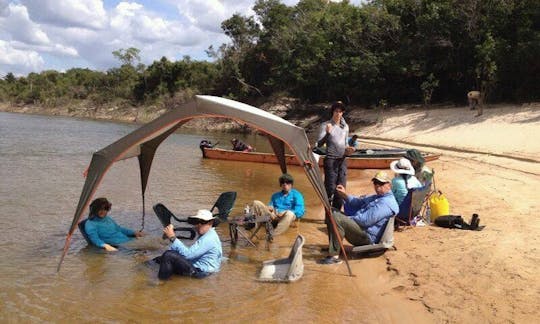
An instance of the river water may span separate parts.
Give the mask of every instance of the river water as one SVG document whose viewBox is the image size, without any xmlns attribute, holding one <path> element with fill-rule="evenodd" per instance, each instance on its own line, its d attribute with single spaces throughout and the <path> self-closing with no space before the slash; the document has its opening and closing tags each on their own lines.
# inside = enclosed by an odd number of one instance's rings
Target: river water
<svg viewBox="0 0 540 324">
<path fill-rule="evenodd" d="M 295 186 L 305 194 L 307 214 L 298 227 L 291 229 L 268 246 L 261 240 L 255 249 L 241 242 L 236 248 L 231 248 L 226 225 L 217 228 L 222 239 L 225 258 L 221 272 L 203 280 L 177 277 L 163 283 L 156 278 L 157 269 L 146 262 L 164 250 L 121 251 L 114 253 L 106 253 L 88 246 L 78 231 L 74 233 L 70 249 L 58 274 L 56 268 L 84 181 L 82 174 L 90 161 L 92 153 L 136 129 L 136 125 L 68 118 L 0 113 L 0 276 L 0 322 L 147 322 L 163 321 L 184 322 L 340 322 L 345 321 L 358 322 L 386 318 L 380 310 L 373 314 L 370 292 L 348 277 L 345 266 L 318 266 L 315 261 L 322 256 L 321 248 L 327 246 L 321 206 L 301 169 L 293 166 L 290 171 L 296 179 Z M 206 138 L 223 143 L 222 147 L 228 147 L 231 134 L 191 134 L 171 135 L 157 151 L 147 189 L 147 207 L 144 228 L 150 235 L 161 236 L 161 227 L 150 206 L 161 201 L 174 212 L 187 215 L 201 208 L 210 208 L 221 191 L 238 191 L 238 198 L 232 214 L 240 214 L 245 204 L 254 199 L 267 201 L 271 193 L 279 189 L 276 178 L 280 175 L 279 166 L 202 159 L 198 146 L 201 139 Z M 107 196 L 113 203 L 111 214 L 120 225 L 140 230 L 142 220 L 139 176 L 137 159 L 117 162 L 108 172 L 94 197 Z M 298 232 L 307 237 L 304 252 L 305 273 L 301 280 L 291 284 L 270 284 L 256 281 L 262 261 L 287 256 Z M 241 137 L 261 151 L 269 151 L 266 139 L 255 136 Z M 351 170 L 350 177 L 369 177 L 361 171 Z"/>
</svg>

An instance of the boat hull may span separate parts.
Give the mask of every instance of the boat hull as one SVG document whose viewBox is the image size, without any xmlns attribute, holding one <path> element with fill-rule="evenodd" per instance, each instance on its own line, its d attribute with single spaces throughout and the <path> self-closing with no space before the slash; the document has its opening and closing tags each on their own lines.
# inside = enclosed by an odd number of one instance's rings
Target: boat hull
<svg viewBox="0 0 540 324">
<path fill-rule="evenodd" d="M 251 152 L 244 152 L 214 148 L 204 148 L 203 155 L 205 158 L 212 159 L 247 162 L 268 163 L 277 164 L 278 162 L 277 158 L 274 153 Z M 352 169 L 388 169 L 391 162 L 402 157 L 399 155 L 381 157 L 376 154 L 363 156 L 347 157 L 347 168 Z M 288 165 L 300 165 L 300 161 L 293 155 L 286 154 L 285 158 Z M 434 154 L 427 154 L 423 156 L 427 162 L 438 159 L 440 155 Z M 319 167 L 323 165 L 324 156 L 321 156 L 319 160 Z"/>
</svg>

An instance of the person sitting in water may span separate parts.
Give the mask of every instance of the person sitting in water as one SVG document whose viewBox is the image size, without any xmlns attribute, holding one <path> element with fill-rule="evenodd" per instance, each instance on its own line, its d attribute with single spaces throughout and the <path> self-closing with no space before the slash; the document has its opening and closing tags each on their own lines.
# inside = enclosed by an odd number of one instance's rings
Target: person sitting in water
<svg viewBox="0 0 540 324">
<path fill-rule="evenodd" d="M 354 148 L 354 150 L 358 150 L 360 149 L 360 145 L 358 141 L 358 135 L 355 134 L 353 135 L 347 139 L 348 146 Z"/>
<path fill-rule="evenodd" d="M 391 189 L 391 180 L 385 171 L 379 171 L 372 179 L 373 186 L 376 194 L 367 196 L 356 197 L 347 193 L 344 186 L 338 185 L 336 189 L 337 193 L 345 200 L 344 207 L 344 214 L 337 210 L 333 210 L 333 216 L 340 236 L 356 246 L 365 245 L 376 243 L 377 239 L 391 217 L 398 214 L 399 208 Z M 319 262 L 323 264 L 337 264 L 343 262 L 339 259 L 340 249 L 340 245 L 334 232 L 331 221 L 327 218 L 327 228 L 329 240 L 329 255 L 324 259 Z"/>
<path fill-rule="evenodd" d="M 188 223 L 194 225 L 199 236 L 195 243 L 190 246 L 186 245 L 175 236 L 173 224 L 171 224 L 164 228 L 163 232 L 172 243 L 167 251 L 161 256 L 154 259 L 160 265 L 158 275 L 159 279 L 165 280 L 169 278 L 174 274 L 199 278 L 203 278 L 220 270 L 222 255 L 222 249 L 221 242 L 218 235 L 213 227 L 214 218 L 212 214 L 209 210 L 199 210 L 195 216 L 188 217 Z"/>
<path fill-rule="evenodd" d="M 395 176 L 392 181 L 392 191 L 399 206 L 401 204 L 407 195 L 409 189 L 420 188 L 424 185 L 415 177 L 415 170 L 409 160 L 405 158 L 401 158 L 401 159 L 391 162 L 390 169 L 395 172 Z"/>
<path fill-rule="evenodd" d="M 297 190 L 293 188 L 294 180 L 292 176 L 286 173 L 280 176 L 278 180 L 281 187 L 280 191 L 276 192 L 271 196 L 269 204 L 267 205 L 257 199 L 252 202 L 252 208 L 254 216 L 269 216 L 275 229 L 273 233 L 275 235 L 283 234 L 291 225 L 295 220 L 301 218 L 305 213 L 304 199 L 302 194 Z"/>
<path fill-rule="evenodd" d="M 90 211 L 89 216 L 84 229 L 90 241 L 96 246 L 104 249 L 107 251 L 117 251 L 116 246 L 130 241 L 136 237 L 140 237 L 145 235 L 143 232 L 134 230 L 120 226 L 108 215 L 112 205 L 106 198 L 96 198 L 90 205 Z"/>
<path fill-rule="evenodd" d="M 253 151 L 253 147 L 235 138 L 234 137 L 231 141 L 232 146 L 232 150 L 236 151 L 249 152 Z"/>
</svg>

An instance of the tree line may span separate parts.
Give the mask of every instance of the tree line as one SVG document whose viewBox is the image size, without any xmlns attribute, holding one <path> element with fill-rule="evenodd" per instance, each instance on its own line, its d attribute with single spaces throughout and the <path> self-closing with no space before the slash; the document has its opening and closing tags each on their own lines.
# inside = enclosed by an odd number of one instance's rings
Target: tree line
<svg viewBox="0 0 540 324">
<path fill-rule="evenodd" d="M 234 15 L 220 24 L 231 41 L 217 48 L 210 47 L 207 52 L 212 61 L 199 61 L 186 57 L 175 62 L 164 57 L 147 66 L 140 63 L 140 52 L 137 48 L 120 49 L 112 53 L 122 65 L 104 72 L 78 68 L 61 72 L 49 70 L 17 78 L 10 72 L 0 82 L 0 100 L 18 103 L 39 103 L 45 105 L 59 105 L 74 99 L 86 99 L 102 104 L 116 100 L 126 100 L 135 105 L 161 102 L 180 92 L 190 94 L 203 93 L 244 100 L 280 94 L 296 97 L 308 102 L 342 100 L 365 105 L 450 102 L 463 103 L 468 90 L 480 90 L 490 102 L 539 100 L 540 93 L 540 0 L 371 0 L 359 7 L 344 1 L 339 3 L 322 0 L 301 0 L 294 6 L 288 6 L 277 0 L 257 0 L 253 8 L 255 16 Z"/>
</svg>

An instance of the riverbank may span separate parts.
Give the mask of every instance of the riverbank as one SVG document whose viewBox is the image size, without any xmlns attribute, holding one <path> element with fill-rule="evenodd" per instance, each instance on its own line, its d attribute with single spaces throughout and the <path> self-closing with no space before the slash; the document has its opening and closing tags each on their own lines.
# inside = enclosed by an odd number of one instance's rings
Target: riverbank
<svg viewBox="0 0 540 324">
<path fill-rule="evenodd" d="M 310 302 L 326 300 L 325 291 L 331 288 L 337 296 L 345 295 L 351 304 L 346 313 L 334 315 L 338 319 L 353 318 L 361 307 L 363 314 L 373 314 L 371 318 L 357 319 L 362 323 L 374 318 L 375 322 L 534 322 L 538 316 L 537 304 L 540 299 L 540 277 L 535 273 L 540 261 L 538 238 L 540 223 L 535 213 L 540 207 L 535 189 L 540 185 L 539 155 L 540 111 L 538 104 L 520 106 L 504 105 L 487 107 L 480 118 L 465 107 L 442 107 L 438 109 L 410 108 L 392 109 L 382 111 L 352 109 L 347 117 L 365 145 L 412 146 L 423 150 L 444 153 L 440 159 L 430 164 L 435 170 L 436 185 L 449 199 L 452 213 L 461 215 L 468 221 L 473 213 L 478 213 L 485 229 L 479 232 L 452 230 L 434 227 L 407 228 L 395 234 L 396 250 L 390 250 L 378 258 L 354 259 L 350 262 L 355 278 L 347 277 L 346 265 L 324 266 L 315 263 L 327 241 L 322 220 L 322 210 L 310 212 L 309 218 L 317 218 L 301 224 L 300 229 L 309 242 L 305 255 L 306 271 L 304 280 L 318 288 L 321 282 L 328 284 L 320 289 L 309 290 Z M 349 191 L 363 194 L 373 192 L 367 176 L 349 176 Z M 317 308 L 326 314 L 320 318 L 331 318 L 327 313 L 344 305 L 331 301 L 333 307 Z M 315 124 L 320 115 L 303 118 Z M 71 206 L 71 199 L 61 206 Z M 302 313 L 305 318 L 310 318 L 310 313 Z M 48 174 L 42 179 L 53 180 Z M 80 179 L 77 173 L 77 191 Z M 290 239 L 282 244 L 288 247 Z M 71 209 L 62 211 L 69 215 Z M 159 193 L 162 198 L 167 194 Z"/>
<path fill-rule="evenodd" d="M 397 294 L 404 300 L 417 302 L 439 322 L 470 322 L 521 323 L 535 321 L 540 314 L 537 307 L 540 299 L 540 278 L 536 272 L 540 259 L 539 244 L 540 220 L 535 216 L 540 204 L 535 188 L 540 187 L 540 145 L 538 139 L 540 132 L 540 110 L 538 104 L 517 107 L 501 105 L 487 108 L 480 118 L 464 107 L 435 110 L 400 110 L 385 112 L 379 116 L 379 123 L 356 131 L 363 137 L 364 145 L 410 146 L 443 154 L 439 160 L 430 164 L 435 170 L 436 185 L 449 199 L 452 214 L 458 214 L 468 221 L 473 213 L 479 214 L 484 230 L 478 232 L 445 229 L 432 226 L 407 228 L 395 234 L 396 251 L 387 251 L 383 258 L 352 260 L 353 271 L 362 275 L 371 268 L 387 270 L 387 277 L 374 290 L 376 295 Z M 349 191 L 363 193 L 370 193 L 369 179 L 349 179 Z M 340 271 L 346 272 L 344 265 Z"/>
</svg>

